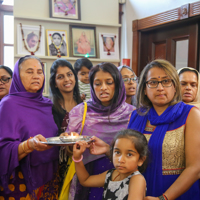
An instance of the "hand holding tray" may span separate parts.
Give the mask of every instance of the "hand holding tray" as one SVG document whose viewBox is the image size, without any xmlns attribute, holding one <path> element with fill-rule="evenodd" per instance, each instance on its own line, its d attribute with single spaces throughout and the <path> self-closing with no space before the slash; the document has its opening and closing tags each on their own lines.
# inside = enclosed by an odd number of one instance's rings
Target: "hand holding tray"
<svg viewBox="0 0 200 200">
<path fill-rule="evenodd" d="M 73 136 L 75 137 L 68 136 L 56 136 L 58 137 L 54 137 L 46 138 L 47 142 L 41 142 L 41 143 L 50 145 L 55 146 L 65 146 L 72 145 L 76 143 L 76 141 L 80 141 L 83 140 L 89 143 L 89 142 L 93 141 L 89 139 L 92 137 L 88 136 Z"/>
</svg>

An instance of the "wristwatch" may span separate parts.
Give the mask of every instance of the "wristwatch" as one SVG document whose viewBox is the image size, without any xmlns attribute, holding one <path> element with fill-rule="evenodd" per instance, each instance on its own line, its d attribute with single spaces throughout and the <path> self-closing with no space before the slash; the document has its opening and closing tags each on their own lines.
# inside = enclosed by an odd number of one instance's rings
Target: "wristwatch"
<svg viewBox="0 0 200 200">
<path fill-rule="evenodd" d="M 158 197 L 160 200 L 166 200 L 163 195 L 162 195 Z"/>
</svg>

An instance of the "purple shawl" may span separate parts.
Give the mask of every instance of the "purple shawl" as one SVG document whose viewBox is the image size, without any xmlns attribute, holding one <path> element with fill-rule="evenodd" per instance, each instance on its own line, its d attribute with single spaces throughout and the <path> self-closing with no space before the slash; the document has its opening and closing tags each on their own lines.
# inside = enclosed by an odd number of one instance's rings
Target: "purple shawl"
<svg viewBox="0 0 200 200">
<path fill-rule="evenodd" d="M 10 192 L 8 188 L 8 182 L 11 175 L 16 176 L 15 172 L 15 168 L 20 167 L 23 174 L 28 192 L 30 192 L 53 179 L 53 173 L 57 170 L 58 160 L 58 148 L 54 147 L 48 150 L 40 152 L 35 150 L 20 161 L 18 161 L 18 145 L 25 140 L 38 134 L 40 134 L 47 138 L 48 137 L 52 137 L 57 135 L 57 127 L 53 119 L 52 110 L 52 102 L 48 99 L 43 97 L 42 93 L 44 86 L 36 93 L 30 93 L 25 90 L 20 78 L 19 71 L 18 60 L 15 65 L 14 69 L 13 78 L 10 90 L 9 95 L 3 98 L 0 104 L 0 160 L 0 184 L 4 189 L 6 193 Z"/>
<path fill-rule="evenodd" d="M 110 145 L 112 141 L 117 132 L 123 129 L 126 129 L 128 124 L 128 120 L 130 113 L 134 110 L 134 106 L 130 105 L 125 102 L 126 97 L 124 84 L 122 78 L 121 74 L 119 71 L 120 81 L 120 89 L 119 96 L 116 103 L 112 106 L 111 111 L 108 117 L 108 113 L 110 106 L 106 107 L 102 105 L 100 101 L 97 97 L 94 91 L 91 86 L 91 94 L 92 98 L 87 102 L 88 106 L 84 128 L 82 134 L 83 135 L 93 136 L 94 135 L 98 137 Z M 67 132 L 76 132 L 80 133 L 82 125 L 82 121 L 84 109 L 84 103 L 78 105 L 71 110 L 69 114 L 69 122 Z M 104 155 L 95 156 L 97 155 L 91 155 L 88 150 L 85 151 L 83 160 L 85 164 L 86 164 L 99 158 L 103 157 Z"/>
</svg>

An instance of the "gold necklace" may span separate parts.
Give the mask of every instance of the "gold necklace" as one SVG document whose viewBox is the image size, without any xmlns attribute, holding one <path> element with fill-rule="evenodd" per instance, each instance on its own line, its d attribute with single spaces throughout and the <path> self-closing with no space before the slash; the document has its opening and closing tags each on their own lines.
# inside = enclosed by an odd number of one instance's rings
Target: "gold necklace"
<svg viewBox="0 0 200 200">
<path fill-rule="evenodd" d="M 41 25 L 39 25 L 40 27 L 39 34 L 39 38 L 37 46 L 35 50 L 36 51 L 30 51 L 27 46 L 25 42 L 23 29 L 22 28 L 22 23 L 20 23 L 22 38 L 22 40 L 24 44 L 25 49 L 29 52 L 32 54 L 30 55 L 35 55 L 35 52 L 38 51 L 40 45 L 41 37 Z"/>
<path fill-rule="evenodd" d="M 116 179 L 120 174 L 118 171 L 118 175 L 111 181 L 115 181 Z"/>
</svg>

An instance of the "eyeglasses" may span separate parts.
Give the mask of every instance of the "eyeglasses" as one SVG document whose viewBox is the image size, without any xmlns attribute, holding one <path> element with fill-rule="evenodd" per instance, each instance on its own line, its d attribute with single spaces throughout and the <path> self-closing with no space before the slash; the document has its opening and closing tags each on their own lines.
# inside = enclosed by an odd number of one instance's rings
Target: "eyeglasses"
<svg viewBox="0 0 200 200">
<path fill-rule="evenodd" d="M 0 82 L 4 83 L 2 84 L 8 83 L 11 78 L 12 77 L 1 77 L 0 80 Z"/>
<path fill-rule="evenodd" d="M 134 78 L 123 78 L 124 83 L 128 83 L 126 84 L 130 83 L 131 79 L 134 83 L 135 82 L 137 81 L 137 77 L 132 77 Z"/>
<path fill-rule="evenodd" d="M 157 88 L 159 83 L 162 83 L 160 84 L 164 87 L 171 87 L 172 85 L 173 80 L 171 79 L 165 79 L 161 81 L 152 80 L 146 81 L 147 86 L 150 88 Z"/>
</svg>

